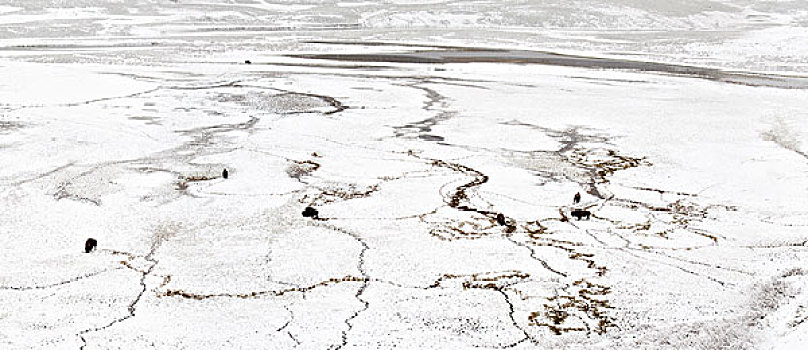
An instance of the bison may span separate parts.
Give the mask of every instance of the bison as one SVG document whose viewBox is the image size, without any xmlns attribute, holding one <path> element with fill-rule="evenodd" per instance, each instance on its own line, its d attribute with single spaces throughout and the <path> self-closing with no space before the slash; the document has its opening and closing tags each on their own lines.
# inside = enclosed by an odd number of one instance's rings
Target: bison
<svg viewBox="0 0 808 350">
<path fill-rule="evenodd" d="M 574 196 L 573 201 L 574 204 L 576 204 L 580 202 L 581 198 L 581 197 L 580 193 L 576 193 Z"/>
<path fill-rule="evenodd" d="M 590 219 L 591 213 L 590 211 L 586 210 L 579 209 L 575 209 L 571 211 L 571 216 L 575 217 L 578 220 L 582 220 L 580 219 L 585 218 L 588 220 Z"/>
<path fill-rule="evenodd" d="M 498 213 L 496 217 L 496 222 L 500 225 L 502 226 L 506 225 L 506 220 L 505 216 L 501 213 Z"/>
<path fill-rule="evenodd" d="M 303 217 L 310 217 L 316 219 L 317 219 L 319 214 L 317 210 L 311 207 L 306 207 L 302 213 Z"/>
<path fill-rule="evenodd" d="M 227 179 L 229 175 L 228 171 L 225 167 L 225 169 L 223 169 L 222 173 L 222 177 L 225 179 Z"/>
<path fill-rule="evenodd" d="M 89 253 L 95 249 L 97 245 L 97 240 L 93 239 L 94 238 L 90 238 L 86 240 L 85 245 L 85 253 Z"/>
</svg>

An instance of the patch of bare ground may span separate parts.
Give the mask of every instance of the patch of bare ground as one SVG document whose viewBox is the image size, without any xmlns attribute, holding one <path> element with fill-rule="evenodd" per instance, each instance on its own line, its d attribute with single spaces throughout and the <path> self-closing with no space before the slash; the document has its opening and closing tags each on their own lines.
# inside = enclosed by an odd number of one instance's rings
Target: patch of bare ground
<svg viewBox="0 0 808 350">
<path fill-rule="evenodd" d="M 219 178 L 219 176 L 207 175 L 188 175 L 186 176 L 180 176 L 175 182 L 175 189 L 180 192 L 184 194 L 189 195 L 188 190 L 191 183 L 201 182 L 213 180 Z"/>
<path fill-rule="evenodd" d="M 590 282 L 585 279 L 580 279 L 572 283 L 567 289 L 571 293 L 564 295 L 559 295 L 548 298 L 548 302 L 544 304 L 544 310 L 532 312 L 528 318 L 532 326 L 544 327 L 550 330 L 555 335 L 572 332 L 582 332 L 600 334 L 606 333 L 609 328 L 616 327 L 614 320 L 607 312 L 612 307 L 606 297 L 610 292 L 610 287 Z"/>
<path fill-rule="evenodd" d="M 254 291 L 242 293 L 224 293 L 202 294 L 173 289 L 168 289 L 157 294 L 158 297 L 181 297 L 186 299 L 201 300 L 215 298 L 238 298 L 243 299 L 267 297 L 273 297 L 282 296 L 286 294 L 295 292 L 304 293 L 319 287 L 323 287 L 339 283 L 350 282 L 366 282 L 367 278 L 352 276 L 346 276 L 338 278 L 333 278 L 310 285 L 301 287 L 295 287 L 276 290 L 272 290 Z"/>
<path fill-rule="evenodd" d="M 300 161 L 295 160 L 287 167 L 286 172 L 289 177 L 299 180 L 303 177 L 311 176 L 314 172 L 320 168 L 320 164 L 310 160 Z"/>
<path fill-rule="evenodd" d="M 311 206 L 320 206 L 326 204 L 353 199 L 369 197 L 380 189 L 380 185 L 378 184 L 373 185 L 362 188 L 356 184 L 338 184 L 328 184 L 318 188 L 319 193 L 313 194 L 307 194 L 299 200 L 299 202 Z"/>
</svg>

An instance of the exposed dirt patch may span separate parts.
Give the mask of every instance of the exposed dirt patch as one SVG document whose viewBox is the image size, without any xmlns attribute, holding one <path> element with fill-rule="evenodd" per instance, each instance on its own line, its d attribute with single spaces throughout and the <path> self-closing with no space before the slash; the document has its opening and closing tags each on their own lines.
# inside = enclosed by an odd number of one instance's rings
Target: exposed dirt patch
<svg viewBox="0 0 808 350">
<path fill-rule="evenodd" d="M 290 293 L 297 292 L 304 293 L 313 289 L 317 288 L 345 282 L 366 282 L 367 278 L 351 276 L 346 276 L 339 278 L 332 278 L 312 285 L 301 287 L 295 287 L 277 290 L 272 290 L 256 291 L 241 293 L 228 293 L 206 294 L 200 294 L 179 290 L 169 289 L 162 292 L 158 293 L 158 297 L 180 297 L 188 299 L 201 300 L 213 298 L 238 298 L 242 299 L 257 298 L 269 296 L 281 296 Z"/>
<path fill-rule="evenodd" d="M 183 193 L 188 194 L 187 191 L 191 183 L 207 181 L 213 180 L 219 178 L 219 176 L 205 175 L 189 175 L 187 176 L 181 176 L 175 183 L 175 189 Z"/>
<path fill-rule="evenodd" d="M 548 302 L 544 306 L 544 311 L 531 313 L 529 317 L 530 325 L 548 328 L 555 335 L 571 332 L 582 332 L 600 334 L 606 333 L 609 328 L 616 327 L 614 320 L 607 311 L 612 308 L 604 297 L 610 293 L 610 288 L 605 286 L 589 282 L 585 279 L 580 279 L 571 284 L 572 293 L 568 295 L 561 295 L 548 298 Z"/>
<path fill-rule="evenodd" d="M 8 121 L 0 120 L 0 134 L 14 131 L 23 127 L 23 123 Z"/>
<path fill-rule="evenodd" d="M 309 113 L 332 114 L 340 112 L 348 108 L 333 97 L 322 95 L 279 90 L 279 93 L 272 93 L 268 91 L 251 91 L 245 94 L 229 94 L 221 93 L 217 96 L 217 100 L 221 102 L 234 102 L 257 110 L 280 114 L 296 114 Z"/>
<path fill-rule="evenodd" d="M 378 184 L 361 188 L 355 184 L 333 184 L 320 188 L 321 193 L 313 194 L 307 194 L 298 201 L 313 207 L 336 202 L 359 198 L 363 198 L 371 196 L 375 192 L 379 191 L 380 187 Z"/>
<path fill-rule="evenodd" d="M 318 169 L 320 168 L 320 164 L 309 160 L 304 161 L 294 161 L 287 167 L 286 172 L 289 177 L 293 178 L 298 180 L 303 177 L 309 176 Z"/>
</svg>

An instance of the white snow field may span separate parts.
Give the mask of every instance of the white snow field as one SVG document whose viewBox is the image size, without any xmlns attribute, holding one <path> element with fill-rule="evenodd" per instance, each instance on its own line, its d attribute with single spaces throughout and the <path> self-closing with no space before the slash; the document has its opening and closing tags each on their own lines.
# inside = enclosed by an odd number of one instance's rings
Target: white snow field
<svg viewBox="0 0 808 350">
<path fill-rule="evenodd" d="M 808 337 L 808 1 L 699 0 L 665 1 L 281 0 L 0 0 L 0 349 L 807 349 Z M 320 211 L 317 219 L 300 215 L 307 205 Z M 84 253 L 85 239 L 99 241 L 93 253 Z M 576 220 L 571 211 L 588 210 L 590 219 Z"/>
</svg>

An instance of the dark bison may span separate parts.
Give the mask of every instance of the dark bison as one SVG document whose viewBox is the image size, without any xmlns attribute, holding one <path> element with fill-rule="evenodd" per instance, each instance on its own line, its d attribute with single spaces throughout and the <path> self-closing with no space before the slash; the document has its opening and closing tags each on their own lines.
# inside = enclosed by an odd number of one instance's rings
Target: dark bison
<svg viewBox="0 0 808 350">
<path fill-rule="evenodd" d="M 250 64 L 253 63 L 249 60 L 245 60 L 244 63 L 246 64 Z"/>
<path fill-rule="evenodd" d="M 222 177 L 225 179 L 227 179 L 229 175 L 227 169 L 225 169 L 227 168 L 223 169 L 222 173 Z"/>
<path fill-rule="evenodd" d="M 580 193 L 576 193 L 574 196 L 573 201 L 574 204 L 576 204 L 580 202 L 581 198 L 581 197 Z"/>
<path fill-rule="evenodd" d="M 97 245 L 97 240 L 93 239 L 94 238 L 90 238 L 86 240 L 85 245 L 85 253 L 89 253 L 95 249 Z"/>
<path fill-rule="evenodd" d="M 496 215 L 496 221 L 499 225 L 503 226 L 506 225 L 506 219 L 504 215 L 500 213 Z"/>
<path fill-rule="evenodd" d="M 311 207 L 306 207 L 302 213 L 303 217 L 309 217 L 317 219 L 319 214 L 317 210 Z"/>
<path fill-rule="evenodd" d="M 583 218 L 587 218 L 585 219 L 590 220 L 591 212 L 587 210 L 575 209 L 571 211 L 571 216 L 575 217 L 577 220 L 581 220 Z"/>
</svg>

